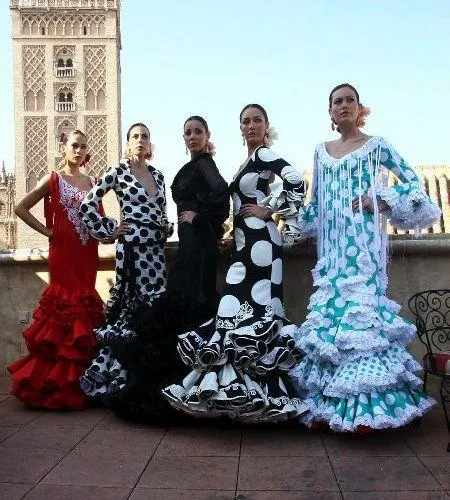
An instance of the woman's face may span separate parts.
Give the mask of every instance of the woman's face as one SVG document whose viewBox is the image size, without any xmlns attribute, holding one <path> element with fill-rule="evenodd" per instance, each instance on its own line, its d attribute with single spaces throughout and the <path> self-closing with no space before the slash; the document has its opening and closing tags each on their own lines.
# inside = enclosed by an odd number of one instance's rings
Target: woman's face
<svg viewBox="0 0 450 500">
<path fill-rule="evenodd" d="M 337 90 L 332 94 L 331 105 L 329 112 L 331 118 L 338 127 L 343 124 L 347 123 L 356 123 L 359 115 L 360 108 L 355 91 L 348 87 L 344 87 Z"/>
<path fill-rule="evenodd" d="M 206 145 L 210 136 L 209 132 L 207 132 L 203 123 L 197 120 L 189 120 L 184 127 L 184 131 L 183 136 L 187 149 L 193 154 L 197 154 L 206 151 Z"/>
<path fill-rule="evenodd" d="M 72 133 L 68 136 L 66 144 L 63 147 L 63 151 L 65 154 L 65 160 L 71 165 L 79 167 L 83 165 L 87 152 L 87 145 L 86 138 L 81 134 Z"/>
<path fill-rule="evenodd" d="M 128 142 L 128 149 L 132 156 L 141 158 L 145 158 L 151 151 L 150 133 L 148 129 L 143 126 L 139 125 L 134 127 L 130 130 Z"/>
<path fill-rule="evenodd" d="M 264 144 L 264 137 L 268 127 L 264 114 L 258 108 L 252 107 L 244 111 L 241 117 L 240 129 L 243 136 L 249 146 L 258 146 Z"/>
</svg>

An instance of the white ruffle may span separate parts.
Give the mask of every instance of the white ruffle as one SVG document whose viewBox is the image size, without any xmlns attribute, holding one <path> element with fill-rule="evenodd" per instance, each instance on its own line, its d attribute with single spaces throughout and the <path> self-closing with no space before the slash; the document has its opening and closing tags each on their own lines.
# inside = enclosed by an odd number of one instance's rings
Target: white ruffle
<svg viewBox="0 0 450 500">
<path fill-rule="evenodd" d="M 303 187 L 293 187 L 289 190 L 283 189 L 283 183 L 275 183 L 271 185 L 271 194 L 261 201 L 262 206 L 268 207 L 276 214 L 285 219 L 290 218 L 294 219 L 298 214 L 304 199 L 304 194 Z"/>
<path fill-rule="evenodd" d="M 394 187 L 386 187 L 377 189 L 377 195 L 389 205 L 391 211 L 390 220 L 391 224 L 396 228 L 401 229 L 413 229 L 417 230 L 429 227 L 441 217 L 441 211 L 437 205 L 430 199 L 422 189 L 418 188 L 412 188 L 410 192 L 402 194 Z"/>
</svg>

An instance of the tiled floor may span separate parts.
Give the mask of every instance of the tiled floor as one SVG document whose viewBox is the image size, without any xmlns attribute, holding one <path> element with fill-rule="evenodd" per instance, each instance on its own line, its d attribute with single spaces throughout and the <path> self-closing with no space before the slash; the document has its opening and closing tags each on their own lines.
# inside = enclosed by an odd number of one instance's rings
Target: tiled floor
<svg viewBox="0 0 450 500">
<path fill-rule="evenodd" d="M 450 497 L 450 455 L 447 451 L 448 435 L 441 408 L 437 407 L 418 425 L 414 424 L 401 430 L 376 433 L 368 436 L 340 435 L 323 432 L 312 433 L 300 428 L 248 427 L 220 429 L 213 426 L 162 429 L 129 424 L 120 421 L 106 409 L 98 408 L 72 413 L 52 413 L 28 410 L 12 396 L 8 396 L 9 380 L 3 377 L 0 381 L 0 499 L 53 500 L 296 500 L 386 500 L 438 500 Z"/>
</svg>

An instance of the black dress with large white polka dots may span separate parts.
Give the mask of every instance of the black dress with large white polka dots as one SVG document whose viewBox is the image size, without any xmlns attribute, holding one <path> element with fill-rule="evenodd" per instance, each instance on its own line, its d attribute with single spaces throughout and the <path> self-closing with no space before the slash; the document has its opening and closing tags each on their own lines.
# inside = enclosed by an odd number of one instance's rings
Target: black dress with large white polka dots
<svg viewBox="0 0 450 500">
<path fill-rule="evenodd" d="M 234 249 L 217 315 L 195 330 L 179 336 L 178 350 L 183 360 L 191 369 L 180 385 L 174 384 L 162 391 L 173 406 L 190 414 L 207 417 L 225 415 L 244 421 L 277 421 L 295 417 L 305 411 L 306 407 L 290 383 L 288 371 L 302 357 L 294 342 L 295 326 L 285 318 L 283 307 L 282 272 L 282 244 L 280 235 L 272 217 L 265 220 L 255 217 L 244 218 L 238 213 L 242 204 L 254 204 L 270 207 L 287 221 L 295 217 L 304 198 L 304 183 L 294 168 L 266 147 L 256 149 L 247 163 L 239 172 L 230 186 L 233 201 L 234 223 Z M 269 195 L 269 182 L 272 172 L 283 179 L 283 186 L 278 194 Z"/>
<path fill-rule="evenodd" d="M 128 360 L 132 359 L 137 337 L 136 332 L 139 310 L 150 305 L 166 291 L 166 267 L 164 247 L 167 236 L 171 234 L 173 227 L 167 220 L 165 188 L 163 175 L 149 164 L 148 168 L 155 180 L 158 190 L 156 195 L 150 196 L 130 170 L 128 160 L 122 160 L 119 165 L 108 170 L 86 197 L 80 208 L 80 213 L 90 232 L 95 238 L 104 239 L 112 235 L 118 224 L 116 220 L 101 214 L 100 203 L 103 196 L 111 189 L 115 191 L 121 210 L 122 219 L 128 223 L 131 229 L 129 233 L 119 238 L 116 250 L 116 282 L 110 291 L 110 298 L 107 303 L 105 324 L 94 332 L 101 348 L 98 356 L 87 370 L 81 380 L 82 389 L 88 396 L 101 398 L 105 404 L 112 406 L 117 397 L 117 393 L 126 388 L 129 377 L 127 371 Z"/>
</svg>

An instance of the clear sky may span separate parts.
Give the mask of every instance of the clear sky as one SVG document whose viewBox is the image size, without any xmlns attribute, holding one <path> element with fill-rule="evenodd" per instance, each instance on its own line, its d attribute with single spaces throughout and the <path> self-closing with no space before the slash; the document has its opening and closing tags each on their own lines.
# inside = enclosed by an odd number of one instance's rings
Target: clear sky
<svg viewBox="0 0 450 500">
<path fill-rule="evenodd" d="M 165 173 L 169 185 L 175 173 L 187 160 L 181 135 L 183 122 L 190 114 L 200 114 L 208 120 L 217 151 L 216 162 L 228 182 L 247 155 L 239 132 L 239 112 L 246 103 L 255 102 L 264 105 L 280 137 L 272 148 L 300 170 L 311 169 L 314 147 L 319 142 L 333 138 L 327 109 L 329 89 L 346 80 L 359 89 L 362 102 L 373 109 L 364 132 L 386 136 L 411 164 L 450 164 L 450 0 L 272 0 L 182 1 L 122 0 L 121 24 L 122 40 L 122 116 L 123 132 L 135 121 L 148 122 L 156 148 L 154 165 Z M 0 156 L 10 168 L 13 162 L 13 132 L 11 34 L 8 1 L 4 0 L 0 15 L 0 41 L 2 49 L 3 69 L 0 73 Z"/>
</svg>

